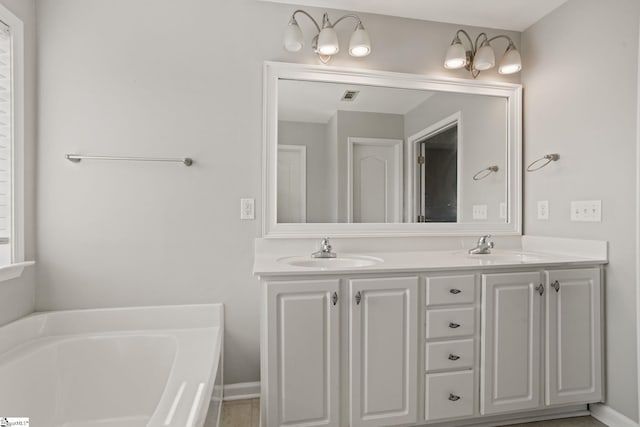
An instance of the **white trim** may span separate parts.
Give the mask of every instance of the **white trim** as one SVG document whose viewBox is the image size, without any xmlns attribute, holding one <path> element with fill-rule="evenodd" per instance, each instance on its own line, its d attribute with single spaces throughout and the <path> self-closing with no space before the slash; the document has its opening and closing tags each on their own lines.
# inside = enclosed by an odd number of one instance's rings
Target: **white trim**
<svg viewBox="0 0 640 427">
<path fill-rule="evenodd" d="M 263 144 L 262 233 L 265 238 L 316 238 L 328 235 L 337 237 L 418 236 L 476 236 L 482 234 L 505 235 L 521 235 L 522 229 L 521 207 L 522 203 L 522 161 L 521 157 L 522 141 L 522 86 L 518 84 L 499 83 L 465 79 L 442 79 L 428 78 L 420 75 L 337 67 L 265 62 L 263 77 Z M 276 167 L 278 84 L 278 79 L 288 79 L 370 85 L 398 88 L 475 94 L 504 97 L 507 101 L 508 133 L 509 142 L 506 174 L 509 183 L 508 200 L 508 220 L 500 225 L 477 222 L 463 224 L 445 223 L 430 224 L 426 223 L 366 224 L 343 223 L 277 224 L 277 206 Z"/>
<path fill-rule="evenodd" d="M 396 194 L 396 200 L 394 204 L 396 211 L 394 215 L 397 221 L 391 221 L 385 216 L 386 222 L 397 222 L 402 221 L 402 207 L 404 198 L 403 193 L 403 157 L 402 153 L 403 147 L 403 139 L 375 138 L 353 137 L 347 137 L 347 223 L 353 223 L 353 153 L 354 145 L 374 145 L 391 146 L 395 150 L 396 169 L 399 175 L 396 179 L 397 183 Z"/>
<path fill-rule="evenodd" d="M 0 282 L 10 280 L 21 276 L 25 267 L 34 265 L 36 263 L 33 261 L 27 261 L 25 262 L 15 263 L 3 266 L 0 266 Z"/>
<path fill-rule="evenodd" d="M 287 151 L 298 152 L 300 156 L 301 162 L 301 175 L 299 178 L 302 183 L 301 187 L 302 189 L 302 193 L 300 203 L 301 214 L 302 218 L 301 221 L 306 222 L 307 215 L 306 211 L 307 203 L 307 188 L 306 179 L 307 175 L 306 170 L 306 151 L 307 147 L 303 145 L 292 145 L 278 144 L 278 151 Z"/>
<path fill-rule="evenodd" d="M 610 427 L 639 427 L 639 424 L 630 419 L 612 408 L 604 404 L 591 404 L 589 407 L 591 414 L 591 416 Z"/>
<path fill-rule="evenodd" d="M 223 401 L 229 401 L 251 399 L 260 397 L 260 382 L 248 382 L 244 383 L 239 383 L 227 385 L 224 386 L 224 396 Z"/>
<path fill-rule="evenodd" d="M 637 361 L 637 373 L 638 412 L 638 418 L 640 421 L 640 31 L 639 29 L 638 52 L 638 68 L 637 87 L 636 142 L 636 189 L 635 193 L 636 197 L 636 253 L 635 257 L 636 261 L 636 319 L 637 349 L 636 353 Z"/>
<path fill-rule="evenodd" d="M 5 267 L 12 267 L 24 261 L 24 140 L 25 128 L 24 124 L 25 108 L 24 88 L 25 84 L 24 49 L 24 25 L 22 21 L 0 3 L 0 20 L 10 28 L 12 44 L 12 99 L 13 103 L 12 118 L 13 122 L 12 127 L 13 134 L 11 151 L 12 161 L 12 202 L 10 243 L 12 252 L 11 257 L 12 264 Z M 23 270 L 13 277 L 19 277 Z M 15 268 L 9 269 L 15 271 L 19 270 Z"/>
<path fill-rule="evenodd" d="M 462 116 L 462 112 L 458 111 L 414 134 L 407 138 L 406 162 L 407 166 L 406 171 L 406 181 L 407 185 L 406 200 L 407 210 L 405 218 L 405 222 L 412 222 L 416 215 L 417 195 L 415 189 L 417 186 L 417 178 L 415 174 L 415 169 L 416 148 L 417 142 L 442 129 L 455 123 L 457 127 L 457 221 L 460 221 L 462 210 L 462 200 L 461 196 L 463 191 L 462 163 L 463 141 Z"/>
</svg>

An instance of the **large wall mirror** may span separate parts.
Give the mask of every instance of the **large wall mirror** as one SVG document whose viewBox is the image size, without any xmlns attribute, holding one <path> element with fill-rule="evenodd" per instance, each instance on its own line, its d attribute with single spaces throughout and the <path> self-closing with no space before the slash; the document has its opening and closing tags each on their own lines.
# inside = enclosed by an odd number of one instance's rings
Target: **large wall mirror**
<svg viewBox="0 0 640 427">
<path fill-rule="evenodd" d="M 265 64 L 263 231 L 264 237 L 308 236 L 440 235 L 499 234 L 521 234 L 521 85 L 459 80 L 431 79 L 416 75 L 269 62 Z"/>
</svg>

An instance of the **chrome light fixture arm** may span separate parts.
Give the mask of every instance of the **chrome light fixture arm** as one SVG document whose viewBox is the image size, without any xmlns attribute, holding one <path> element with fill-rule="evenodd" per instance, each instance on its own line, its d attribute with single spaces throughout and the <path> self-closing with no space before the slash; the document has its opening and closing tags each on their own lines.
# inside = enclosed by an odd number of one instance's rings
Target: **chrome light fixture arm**
<svg viewBox="0 0 640 427">
<path fill-rule="evenodd" d="M 520 71 L 521 67 L 521 61 L 520 56 L 512 39 L 508 35 L 501 34 L 490 38 L 485 32 L 478 34 L 474 41 L 468 33 L 464 29 L 459 29 L 451 43 L 445 59 L 445 68 L 453 69 L 464 68 L 468 70 L 472 75 L 474 79 L 483 71 L 493 68 L 495 65 L 495 55 L 491 46 L 491 42 L 502 38 L 508 40 L 508 46 L 500 62 L 498 71 L 502 74 L 510 74 Z M 461 34 L 468 42 L 468 49 L 464 44 L 461 39 Z"/>
<path fill-rule="evenodd" d="M 361 20 L 357 15 L 349 14 L 342 16 L 332 24 L 327 13 L 323 14 L 321 26 L 309 13 L 303 10 L 299 9 L 293 12 L 288 25 L 284 40 L 284 46 L 287 51 L 296 52 L 300 50 L 304 44 L 302 32 L 296 20 L 296 14 L 302 14 L 308 17 L 316 27 L 317 33 L 312 39 L 311 47 L 323 63 L 328 63 L 332 56 L 339 52 L 338 38 L 334 28 L 338 23 L 348 18 L 351 18 L 357 21 L 354 31 L 351 36 L 349 47 L 349 55 L 356 57 L 363 57 L 368 55 L 371 51 L 371 44 L 369 36 L 365 30 Z"/>
</svg>

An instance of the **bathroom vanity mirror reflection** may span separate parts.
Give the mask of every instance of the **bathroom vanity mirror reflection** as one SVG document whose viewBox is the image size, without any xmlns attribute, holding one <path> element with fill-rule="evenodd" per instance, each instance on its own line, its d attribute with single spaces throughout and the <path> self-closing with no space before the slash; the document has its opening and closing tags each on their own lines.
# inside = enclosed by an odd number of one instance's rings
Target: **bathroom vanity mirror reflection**
<svg viewBox="0 0 640 427">
<path fill-rule="evenodd" d="M 265 67 L 265 235 L 292 234 L 376 234 L 401 231 L 410 234 L 460 234 L 472 230 L 510 233 L 520 233 L 520 86 L 461 80 L 454 81 L 426 79 L 421 76 L 285 64 L 267 63 Z"/>
</svg>

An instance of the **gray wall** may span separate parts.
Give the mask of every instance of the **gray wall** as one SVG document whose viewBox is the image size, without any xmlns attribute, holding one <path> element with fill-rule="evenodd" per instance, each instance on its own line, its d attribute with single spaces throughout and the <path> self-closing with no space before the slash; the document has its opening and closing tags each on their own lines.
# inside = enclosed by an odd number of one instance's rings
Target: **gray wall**
<svg viewBox="0 0 640 427">
<path fill-rule="evenodd" d="M 475 95 L 444 93 L 436 93 L 405 115 L 405 134 L 407 138 L 444 119 L 457 112 L 461 113 L 461 131 L 462 143 L 458 154 L 462 156 L 462 182 L 458 182 L 458 189 L 461 193 L 462 212 L 458 222 L 470 222 L 479 221 L 495 223 L 506 222 L 500 218 L 499 204 L 506 201 L 507 126 L 507 104 L 504 98 Z M 479 181 L 475 181 L 471 178 L 479 171 L 493 165 L 498 165 L 499 171 Z M 473 220 L 473 205 L 487 204 L 487 220 Z"/>
<path fill-rule="evenodd" d="M 330 163 L 335 163 L 337 159 L 330 157 L 330 147 L 327 141 L 328 125 L 320 123 L 311 123 L 278 121 L 278 145 L 300 145 L 306 147 L 306 210 L 307 222 L 312 223 L 330 222 L 336 211 L 331 209 L 336 203 L 336 195 L 327 184 L 327 171 L 336 168 Z"/>
<path fill-rule="evenodd" d="M 522 78 L 525 89 L 525 165 L 546 153 L 560 153 L 559 161 L 535 173 L 525 173 L 525 211 L 524 225 L 526 234 L 608 240 L 610 244 L 610 260 L 606 280 L 606 379 L 607 404 L 632 419 L 638 420 L 636 333 L 635 264 L 638 255 L 635 249 L 635 208 L 639 190 L 635 188 L 637 67 L 638 61 L 638 28 L 640 4 L 637 0 L 571 0 L 523 33 L 524 70 Z M 570 200 L 601 199 L 603 204 L 603 221 L 599 223 L 570 222 Z M 541 222 L 536 219 L 536 202 L 547 199 L 550 203 L 550 220 Z"/>
<path fill-rule="evenodd" d="M 32 260 L 36 258 L 35 235 L 35 163 L 36 93 L 36 16 L 34 0 L 2 0 L 2 4 L 23 21 L 25 37 L 25 139 L 24 143 L 25 167 L 25 260 Z M 28 267 L 20 278 L 0 283 L 0 324 L 4 324 L 34 311 L 35 295 L 36 289 L 34 267 Z"/>
<path fill-rule="evenodd" d="M 39 81 L 38 220 L 38 310 L 48 309 L 209 302 L 223 302 L 226 306 L 225 363 L 227 383 L 259 380 L 259 283 L 252 275 L 254 239 L 260 236 L 260 215 L 253 221 L 239 221 L 239 198 L 255 196 L 260 213 L 262 130 L 262 69 L 264 60 L 318 64 L 310 48 L 312 26 L 302 18 L 300 24 L 307 35 L 305 50 L 297 55 L 282 50 L 282 35 L 294 6 L 247 0 L 221 1 L 197 0 L 38 0 Z M 353 59 L 343 52 L 332 61 L 332 65 L 468 78 L 466 71 L 448 72 L 442 68 L 443 56 L 458 26 L 374 15 L 361 15 L 374 43 L 374 52 L 365 59 Z M 86 162 L 77 165 L 64 160 L 64 154 L 76 151 L 100 154 L 193 156 L 196 163 L 190 168 L 174 165 Z M 490 71 L 479 78 L 519 82 L 519 76 L 503 78 Z M 349 25 L 337 28 L 342 43 L 348 43 Z M 322 11 L 308 8 L 318 19 Z M 519 34 L 509 33 L 519 45 Z"/>
</svg>

